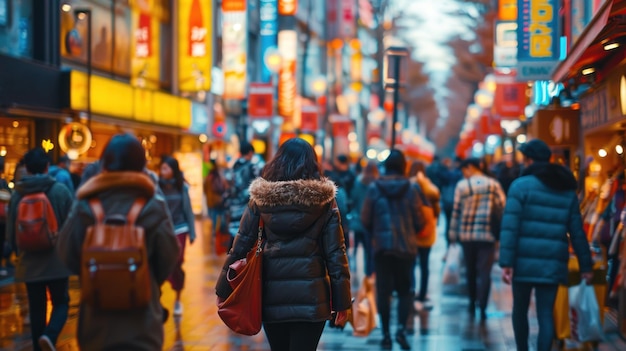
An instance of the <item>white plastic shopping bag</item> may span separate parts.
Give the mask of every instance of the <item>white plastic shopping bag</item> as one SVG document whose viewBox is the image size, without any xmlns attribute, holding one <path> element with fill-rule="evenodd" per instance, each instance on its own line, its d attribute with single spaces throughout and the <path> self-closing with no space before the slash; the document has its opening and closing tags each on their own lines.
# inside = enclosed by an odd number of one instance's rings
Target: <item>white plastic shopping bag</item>
<svg viewBox="0 0 626 351">
<path fill-rule="evenodd" d="M 569 288 L 568 294 L 569 296 L 569 312 L 571 332 L 571 339 L 581 342 L 594 341 L 599 341 L 603 339 L 603 330 L 600 318 L 600 311 L 593 286 L 589 285 L 583 280 L 580 284 Z"/>
<path fill-rule="evenodd" d="M 460 270 L 462 255 L 462 251 L 460 245 L 455 243 L 449 246 L 443 273 L 442 283 L 445 285 L 452 285 L 459 284 L 460 280 Z"/>
</svg>

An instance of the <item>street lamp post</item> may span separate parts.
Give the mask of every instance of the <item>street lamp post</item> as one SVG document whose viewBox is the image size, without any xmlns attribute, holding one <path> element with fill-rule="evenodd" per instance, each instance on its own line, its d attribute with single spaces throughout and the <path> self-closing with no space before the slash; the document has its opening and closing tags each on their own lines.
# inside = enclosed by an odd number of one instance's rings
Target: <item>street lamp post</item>
<svg viewBox="0 0 626 351">
<path fill-rule="evenodd" d="M 92 14 L 91 9 L 76 9 L 74 13 L 77 20 L 87 20 L 87 84 L 86 88 L 87 92 L 87 112 L 88 126 L 91 127 L 91 120 L 92 116 L 91 105 L 91 87 L 92 65 Z"/>
<path fill-rule="evenodd" d="M 403 82 L 401 82 L 401 73 L 407 73 L 405 72 L 401 72 L 402 59 L 408 55 L 408 50 L 403 47 L 391 47 L 386 50 L 386 59 L 384 68 L 385 86 L 393 89 L 393 112 L 391 132 L 391 143 L 390 148 L 394 149 L 396 138 L 396 127 L 398 116 L 398 109 L 399 91 Z"/>
<path fill-rule="evenodd" d="M 270 129 L 269 133 L 270 137 L 269 144 L 270 146 L 268 155 L 273 156 L 273 152 L 278 149 L 278 136 L 276 134 L 277 129 L 275 128 L 278 123 L 277 119 L 278 91 L 278 76 L 282 63 L 282 56 L 277 48 L 273 48 L 267 50 L 264 56 L 264 61 L 266 66 L 272 75 L 273 96 L 274 100 L 272 104 L 272 117 L 270 121 Z"/>
</svg>

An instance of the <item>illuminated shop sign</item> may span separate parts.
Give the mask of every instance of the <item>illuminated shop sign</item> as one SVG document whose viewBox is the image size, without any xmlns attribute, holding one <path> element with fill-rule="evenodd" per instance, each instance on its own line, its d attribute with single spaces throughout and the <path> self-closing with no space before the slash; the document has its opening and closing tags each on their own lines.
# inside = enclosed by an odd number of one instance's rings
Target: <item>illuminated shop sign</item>
<svg viewBox="0 0 626 351">
<path fill-rule="evenodd" d="M 260 57 L 264 58 L 269 49 L 276 47 L 277 43 L 278 21 L 278 15 L 277 0 L 260 0 L 260 37 L 261 53 Z M 266 83 L 271 81 L 272 73 L 267 66 L 265 60 L 259 60 L 262 67 L 262 72 L 261 81 Z"/>
<path fill-rule="evenodd" d="M 179 0 L 179 90 L 191 92 L 210 89 L 212 64 L 211 56 L 212 52 L 211 44 L 212 35 L 211 31 L 212 21 L 211 6 L 199 0 Z"/>
<path fill-rule="evenodd" d="M 223 11 L 223 21 L 222 40 L 223 50 L 222 67 L 224 75 L 224 98 L 238 100 L 245 98 L 246 94 L 247 45 L 247 15 L 244 7 L 243 11 Z M 235 1 L 223 2 L 223 8 L 241 8 L 236 6 Z"/>
<path fill-rule="evenodd" d="M 559 61 L 560 51 L 559 8 L 559 0 L 520 0 L 520 5 L 518 11 L 518 37 L 519 43 L 517 55 L 518 63 L 517 68 L 518 76 L 518 80 L 536 80 L 549 79 L 552 71 Z"/>
</svg>

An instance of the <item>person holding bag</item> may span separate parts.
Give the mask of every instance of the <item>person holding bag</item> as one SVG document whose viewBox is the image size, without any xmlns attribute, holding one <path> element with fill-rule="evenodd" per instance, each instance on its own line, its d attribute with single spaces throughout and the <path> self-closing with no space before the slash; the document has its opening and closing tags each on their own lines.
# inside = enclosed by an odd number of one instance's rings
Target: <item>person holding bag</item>
<svg viewBox="0 0 626 351">
<path fill-rule="evenodd" d="M 258 244 L 260 228 L 265 241 L 263 247 L 262 294 L 262 318 L 264 330 L 272 350 L 312 351 L 316 349 L 326 322 L 336 311 L 335 324 L 345 325 L 351 305 L 350 275 L 345 243 L 340 221 L 340 215 L 335 202 L 336 188 L 333 182 L 323 177 L 314 149 L 304 140 L 295 138 L 287 141 L 279 148 L 275 157 L 265 167 L 261 178 L 256 179 L 250 186 L 250 202 L 241 220 L 239 229 L 216 285 L 218 304 L 227 299 L 233 290 L 228 280 L 228 273 L 230 265 L 245 257 Z"/>
<path fill-rule="evenodd" d="M 534 289 L 536 313 L 539 329 L 536 350 L 541 351 L 551 350 L 555 334 L 553 310 L 557 295 L 559 285 L 567 285 L 568 277 L 569 248 L 570 243 L 578 259 L 582 280 L 589 284 L 593 277 L 591 252 L 583 227 L 578 198 L 576 194 L 577 182 L 571 171 L 563 166 L 550 162 L 552 152 L 546 143 L 538 139 L 534 139 L 520 146 L 520 150 L 524 157 L 524 169 L 520 178 L 514 181 L 510 187 L 502 224 L 499 264 L 502 268 L 502 279 L 507 284 L 511 284 L 513 299 L 512 320 L 517 350 L 523 351 L 529 349 L 529 330 L 528 311 L 531 300 L 531 295 Z"/>
</svg>

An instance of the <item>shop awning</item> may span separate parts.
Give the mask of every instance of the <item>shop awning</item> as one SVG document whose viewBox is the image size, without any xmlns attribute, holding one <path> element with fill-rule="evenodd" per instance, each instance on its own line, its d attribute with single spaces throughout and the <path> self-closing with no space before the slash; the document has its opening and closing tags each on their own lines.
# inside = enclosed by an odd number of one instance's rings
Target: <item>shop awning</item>
<svg viewBox="0 0 626 351">
<path fill-rule="evenodd" d="M 567 58 L 560 63 L 554 70 L 552 80 L 556 82 L 561 82 L 573 76 L 579 75 L 580 70 L 613 54 L 616 50 L 608 51 L 604 50 L 604 44 L 617 41 L 622 37 L 626 37 L 626 23 L 620 16 L 626 13 L 626 2 L 621 0 L 609 0 L 604 3 L 596 15 L 581 34 L 577 41 L 569 52 Z"/>
</svg>

